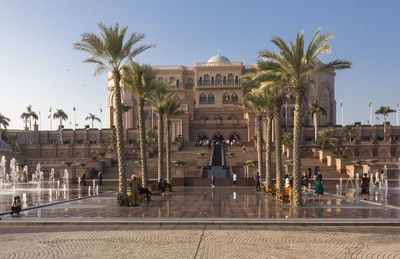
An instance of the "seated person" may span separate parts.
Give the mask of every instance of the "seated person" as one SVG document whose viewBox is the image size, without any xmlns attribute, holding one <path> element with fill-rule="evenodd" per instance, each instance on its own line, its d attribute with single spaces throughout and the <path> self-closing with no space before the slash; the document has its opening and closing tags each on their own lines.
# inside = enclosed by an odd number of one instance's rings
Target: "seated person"
<svg viewBox="0 0 400 259">
<path fill-rule="evenodd" d="M 139 194 L 145 194 L 148 201 L 152 200 L 151 199 L 150 195 L 152 195 L 152 194 L 149 189 L 141 186 L 139 186 Z"/>
<path fill-rule="evenodd" d="M 172 185 L 171 184 L 166 181 L 168 180 L 164 180 L 163 184 L 165 189 L 165 187 L 169 187 L 170 192 L 172 192 Z"/>
<path fill-rule="evenodd" d="M 11 205 L 11 212 L 12 210 L 11 215 L 17 214 L 18 216 L 21 210 L 21 203 L 20 198 L 21 197 L 17 196 L 16 197 L 15 196 Z"/>
<path fill-rule="evenodd" d="M 82 176 L 81 180 L 81 184 L 85 186 L 87 185 L 86 180 L 86 176 L 85 172 Z"/>
<path fill-rule="evenodd" d="M 163 182 L 161 178 L 160 177 L 158 184 L 158 190 L 162 192 L 163 194 L 165 191 L 165 185 L 164 187 Z"/>
</svg>

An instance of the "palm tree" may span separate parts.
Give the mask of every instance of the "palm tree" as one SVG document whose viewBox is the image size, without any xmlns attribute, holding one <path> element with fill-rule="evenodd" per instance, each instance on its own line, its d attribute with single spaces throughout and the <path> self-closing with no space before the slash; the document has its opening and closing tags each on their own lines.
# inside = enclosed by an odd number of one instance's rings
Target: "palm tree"
<svg viewBox="0 0 400 259">
<path fill-rule="evenodd" d="M 4 115 L 0 113 L 0 140 L 1 140 L 2 130 L 1 128 L 4 127 L 5 130 L 9 125 L 10 119 L 5 116 Z"/>
<path fill-rule="evenodd" d="M 320 113 L 324 115 L 326 115 L 326 110 L 322 107 L 319 106 L 319 102 L 318 101 L 314 101 L 309 103 L 309 113 L 313 121 L 315 142 L 317 141 L 317 117 L 318 113 Z"/>
<path fill-rule="evenodd" d="M 266 93 L 269 97 L 273 106 L 273 112 L 275 135 L 275 146 L 276 168 L 276 195 L 283 193 L 283 184 L 282 179 L 283 181 L 282 160 L 282 140 L 281 117 L 281 108 L 285 99 L 287 98 L 288 90 L 287 86 L 285 86 L 284 82 L 280 81 L 276 81 L 275 83 L 264 82 L 263 85 L 264 89 L 266 89 Z"/>
<path fill-rule="evenodd" d="M 132 62 L 133 58 L 153 46 L 149 45 L 142 45 L 138 47 L 134 47 L 134 45 L 144 39 L 145 35 L 133 33 L 126 40 L 127 27 L 120 28 L 118 22 L 114 26 L 107 26 L 100 22 L 98 25 L 100 32 L 100 36 L 93 33 L 83 33 L 81 41 L 74 44 L 74 49 L 87 53 L 90 57 L 83 62 L 93 63 L 97 65 L 95 72 L 96 75 L 107 70 L 111 71 L 112 77 L 114 84 L 116 112 L 117 118 L 116 122 L 117 140 L 117 145 L 119 181 L 119 191 L 117 201 L 120 206 L 129 206 L 129 201 L 126 186 L 126 160 L 125 147 L 123 137 L 123 127 L 121 101 L 121 89 L 120 85 L 122 68 L 126 66 L 128 62 Z"/>
<path fill-rule="evenodd" d="M 25 130 L 29 129 L 28 128 L 28 125 L 27 127 L 30 118 L 30 114 L 26 112 L 23 112 L 20 116 L 20 117 L 23 121 L 25 125 Z"/>
<path fill-rule="evenodd" d="M 182 111 L 178 110 L 180 109 L 180 105 L 177 101 L 172 98 L 168 98 L 165 104 L 164 115 L 164 117 L 166 121 L 167 134 L 166 139 L 166 179 L 168 183 L 171 183 L 170 159 L 170 142 L 171 128 L 170 130 L 171 124 L 171 118 L 178 115 L 182 114 Z"/>
<path fill-rule="evenodd" d="M 350 141 L 351 141 L 354 133 L 353 130 L 354 132 L 354 126 L 352 125 L 345 125 L 347 126 L 343 127 L 342 132 L 342 136 L 345 140 Z"/>
<path fill-rule="evenodd" d="M 156 71 L 149 65 L 141 65 L 134 63 L 132 63 L 125 67 L 122 80 L 124 89 L 131 92 L 135 94 L 135 95 L 138 100 L 138 110 L 139 130 L 140 148 L 141 164 L 142 182 L 142 186 L 147 187 L 148 183 L 147 176 L 147 165 L 145 139 L 145 125 L 144 110 L 145 98 L 147 97 L 148 93 L 152 91 L 156 77 Z"/>
<path fill-rule="evenodd" d="M 388 114 L 396 112 L 397 111 L 392 109 L 388 106 L 380 106 L 380 108 L 374 113 L 378 115 L 383 115 L 384 119 L 384 140 L 387 140 L 386 125 L 387 116 Z"/>
<path fill-rule="evenodd" d="M 263 101 L 264 101 L 261 95 L 262 93 L 258 90 L 260 89 L 255 89 L 245 95 L 243 102 L 243 106 L 248 109 L 256 113 L 257 125 L 257 158 L 258 164 L 257 162 L 258 169 L 257 169 L 260 174 L 260 176 L 263 176 L 262 163 L 262 114 L 264 110 L 264 105 Z"/>
<path fill-rule="evenodd" d="M 68 115 L 61 109 L 57 109 L 55 113 L 53 115 L 53 119 L 59 119 L 60 121 L 59 127 L 60 133 L 60 144 L 63 144 L 63 140 L 62 133 L 63 128 L 62 121 L 63 121 L 68 119 Z"/>
<path fill-rule="evenodd" d="M 351 63 L 347 61 L 338 59 L 326 64 L 321 64 L 318 59 L 319 55 L 330 52 L 331 48 L 327 41 L 332 40 L 332 34 L 320 34 L 320 29 L 318 29 L 312 38 L 307 47 L 305 47 L 304 40 L 304 36 L 303 32 L 298 34 L 294 42 L 287 43 L 281 37 L 273 37 L 271 41 L 279 50 L 277 53 L 269 50 L 264 50 L 259 53 L 259 59 L 257 63 L 258 67 L 261 71 L 268 72 L 270 77 L 280 77 L 284 80 L 291 86 L 296 98 L 294 122 L 294 154 L 293 159 L 294 165 L 293 169 L 294 183 L 294 194 L 293 205 L 297 207 L 302 205 L 301 172 L 301 157 L 302 134 L 303 100 L 307 89 L 314 83 L 312 79 L 312 73 L 316 71 L 332 71 L 340 69 L 351 68 Z"/>
<path fill-rule="evenodd" d="M 32 118 L 34 121 L 36 125 L 36 123 L 38 119 L 38 115 L 32 109 L 32 105 L 28 105 L 26 108 L 26 112 L 25 112 L 21 115 L 21 119 L 22 118 L 25 120 L 23 117 L 26 117 L 26 128 L 29 121 L 29 127 L 30 131 L 32 129 L 31 126 Z"/>
<path fill-rule="evenodd" d="M 157 119 L 158 127 L 157 125 L 158 138 L 157 142 L 158 146 L 158 182 L 163 178 L 164 164 L 164 117 L 165 107 L 167 100 L 171 97 L 173 93 L 167 92 L 170 87 L 169 82 L 165 81 L 154 81 L 154 87 L 152 92 L 148 94 L 147 99 L 149 103 L 153 106 L 153 108 L 158 116 L 158 121 Z"/>
<path fill-rule="evenodd" d="M 318 144 L 319 144 L 321 149 L 330 149 L 336 147 L 338 142 L 338 139 L 333 136 L 334 132 L 334 130 L 332 129 L 323 129 L 325 130 L 320 130 L 318 133 L 320 139 L 318 140 Z"/>
<path fill-rule="evenodd" d="M 94 122 L 95 120 L 99 122 L 101 122 L 101 119 L 96 116 L 95 114 L 89 113 L 89 115 L 84 119 L 87 120 L 91 120 L 92 126 L 92 130 L 94 127 Z"/>
</svg>

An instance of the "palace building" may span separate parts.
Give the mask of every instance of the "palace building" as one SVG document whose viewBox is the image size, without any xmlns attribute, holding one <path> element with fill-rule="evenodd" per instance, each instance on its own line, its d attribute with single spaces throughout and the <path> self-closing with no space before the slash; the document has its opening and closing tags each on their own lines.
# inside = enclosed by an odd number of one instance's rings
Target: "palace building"
<svg viewBox="0 0 400 259">
<path fill-rule="evenodd" d="M 248 142 L 256 133 L 256 117 L 254 113 L 244 108 L 238 104 L 248 90 L 241 87 L 241 76 L 246 73 L 256 71 L 256 65 L 245 65 L 241 62 L 232 62 L 226 57 L 219 53 L 213 57 L 206 62 L 198 62 L 191 67 L 180 65 L 154 66 L 158 71 L 157 80 L 167 80 L 171 82 L 174 98 L 180 103 L 183 114 L 178 116 L 171 121 L 171 140 L 174 140 L 176 136 L 181 135 L 188 141 L 193 141 L 197 138 L 239 139 Z M 316 101 L 326 110 L 326 115 L 318 115 L 318 126 L 336 125 L 336 108 L 334 79 L 335 73 L 319 72 L 314 74 L 315 86 L 307 90 L 305 101 L 307 110 L 309 102 Z M 124 129 L 134 129 L 138 127 L 137 101 L 135 96 L 128 92 L 123 92 L 122 102 L 132 107 L 128 112 L 124 113 Z M 292 128 L 293 123 L 295 98 L 290 94 L 282 108 L 281 115 L 282 127 Z M 108 77 L 108 126 L 112 127 L 114 123 L 114 94 L 112 90 L 113 84 L 112 77 Z M 145 113 L 146 127 L 156 127 L 157 118 L 150 105 L 146 104 Z M 266 118 L 263 118 L 263 127 L 266 127 Z M 308 118 L 307 122 L 310 126 L 311 122 Z"/>
</svg>

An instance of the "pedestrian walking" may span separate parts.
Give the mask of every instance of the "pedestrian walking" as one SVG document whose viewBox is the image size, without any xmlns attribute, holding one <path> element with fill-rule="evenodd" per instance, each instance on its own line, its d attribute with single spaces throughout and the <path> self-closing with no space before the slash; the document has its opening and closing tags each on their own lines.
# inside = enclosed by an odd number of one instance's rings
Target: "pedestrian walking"
<svg viewBox="0 0 400 259">
<path fill-rule="evenodd" d="M 306 191 L 307 190 L 309 178 L 306 172 L 307 171 L 303 171 L 302 180 L 301 179 L 304 191 Z M 309 168 L 310 169 L 309 174 L 311 170 L 311 169 Z"/>
<path fill-rule="evenodd" d="M 103 178 L 102 171 L 99 171 L 98 176 L 98 185 L 101 186 L 102 184 Z"/>
<path fill-rule="evenodd" d="M 314 178 L 315 184 L 316 184 L 315 188 L 315 192 L 317 195 L 318 200 L 321 201 L 322 199 L 322 195 L 324 194 L 323 185 L 322 176 L 320 172 L 318 172 L 318 173 Z"/>
<path fill-rule="evenodd" d="M 370 179 L 368 178 L 368 174 L 366 173 L 364 173 L 363 178 L 361 180 L 361 193 L 363 197 L 364 200 L 367 200 L 369 195 L 369 189 Z"/>
<path fill-rule="evenodd" d="M 233 182 L 233 186 L 237 186 L 237 176 L 235 172 L 234 171 L 232 178 Z"/>
<path fill-rule="evenodd" d="M 215 188 L 215 174 L 216 173 L 212 172 L 211 179 L 211 187 L 214 188 Z"/>
<path fill-rule="evenodd" d="M 257 172 L 254 178 L 255 178 L 256 184 L 256 191 L 260 191 L 260 178 L 261 178 L 259 174 L 259 172 Z"/>
</svg>

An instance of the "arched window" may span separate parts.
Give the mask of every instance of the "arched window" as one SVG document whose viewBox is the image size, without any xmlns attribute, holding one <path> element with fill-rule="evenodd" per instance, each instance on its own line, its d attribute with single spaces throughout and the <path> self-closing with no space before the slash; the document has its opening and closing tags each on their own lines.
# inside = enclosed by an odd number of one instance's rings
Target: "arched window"
<svg viewBox="0 0 400 259">
<path fill-rule="evenodd" d="M 221 86 L 222 84 L 222 78 L 221 74 L 217 74 L 216 76 L 216 80 L 215 85 L 217 86 Z"/>
<path fill-rule="evenodd" d="M 203 93 L 202 93 L 199 98 L 199 103 L 202 104 L 206 104 L 207 102 L 207 98 L 205 94 Z"/>
<path fill-rule="evenodd" d="M 225 86 L 227 82 L 226 80 L 226 76 L 224 76 L 223 79 L 223 85 Z"/>
<path fill-rule="evenodd" d="M 233 74 L 228 74 L 228 78 L 227 85 L 233 85 L 234 83 L 234 78 Z"/>
<path fill-rule="evenodd" d="M 180 83 L 178 78 L 176 81 L 176 88 L 180 88 Z"/>
<path fill-rule="evenodd" d="M 231 103 L 236 104 L 238 103 L 238 95 L 235 93 L 234 92 L 231 96 Z"/>
<path fill-rule="evenodd" d="M 191 78 L 190 77 L 187 81 L 187 83 L 186 88 L 189 89 L 193 89 L 193 79 Z"/>
<path fill-rule="evenodd" d="M 158 80 L 159 81 L 163 81 L 164 80 L 163 77 L 159 77 Z"/>
<path fill-rule="evenodd" d="M 292 95 L 290 95 L 289 100 L 289 104 L 295 104 L 296 100 L 296 98 Z"/>
<path fill-rule="evenodd" d="M 214 104 L 215 102 L 214 95 L 210 93 L 208 95 L 208 104 Z"/>
<path fill-rule="evenodd" d="M 239 84 L 239 80 L 237 75 L 235 78 L 235 85 L 238 85 Z"/>
<path fill-rule="evenodd" d="M 204 83 L 203 81 L 204 85 L 205 86 L 210 86 L 210 76 L 207 74 L 205 74 L 204 77 Z"/>
<path fill-rule="evenodd" d="M 228 93 L 224 93 L 223 98 L 223 104 L 229 104 L 230 102 L 230 94 Z"/>
<path fill-rule="evenodd" d="M 214 86 L 215 84 L 215 82 L 214 77 L 211 77 L 211 86 Z"/>
<path fill-rule="evenodd" d="M 170 83 L 172 88 L 175 88 L 175 82 L 176 84 L 175 80 L 176 81 L 174 77 L 170 77 L 169 80 Z"/>
<path fill-rule="evenodd" d="M 198 81 L 198 85 L 201 86 L 203 85 L 202 77 L 200 77 Z"/>
</svg>

